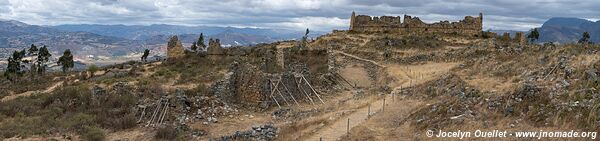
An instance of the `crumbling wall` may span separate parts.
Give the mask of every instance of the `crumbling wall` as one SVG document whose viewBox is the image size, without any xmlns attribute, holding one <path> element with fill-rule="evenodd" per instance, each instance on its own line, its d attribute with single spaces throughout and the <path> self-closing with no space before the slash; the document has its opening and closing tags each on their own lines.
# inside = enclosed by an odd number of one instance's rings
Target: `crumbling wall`
<svg viewBox="0 0 600 141">
<path fill-rule="evenodd" d="M 262 88 L 264 80 L 263 76 L 263 72 L 258 68 L 250 64 L 244 63 L 234 62 L 230 67 L 224 78 L 216 83 L 212 87 L 212 93 L 222 99 L 230 103 L 235 103 L 244 105 L 248 105 L 250 107 L 259 107 L 260 101 L 263 101 L 265 98 L 262 93 Z"/>
<path fill-rule="evenodd" d="M 221 46 L 220 41 L 219 39 L 211 39 L 213 38 L 209 39 L 209 47 L 207 49 L 207 54 L 210 55 L 225 55 L 225 51 L 224 50 Z"/>
<path fill-rule="evenodd" d="M 517 43 L 515 44 L 523 46 L 528 44 L 528 42 L 524 32 L 516 32 L 514 38 L 512 38 L 510 37 L 510 33 L 506 32 L 500 37 L 500 41 L 507 43 Z"/>
<path fill-rule="evenodd" d="M 184 56 L 184 50 L 182 45 L 180 41 L 179 41 L 177 36 L 172 36 L 167 44 L 167 57 L 170 58 L 176 58 Z"/>
<path fill-rule="evenodd" d="M 295 66 L 300 65 L 307 65 L 307 68 L 310 74 L 322 74 L 327 73 L 329 68 L 327 67 L 329 57 L 328 54 L 327 50 L 323 49 L 317 50 L 295 50 L 290 48 L 288 51 L 285 51 L 284 58 L 287 65 L 285 69 L 288 70 L 292 69 L 296 69 Z"/>
<path fill-rule="evenodd" d="M 412 33 L 436 33 L 459 34 L 473 36 L 481 34 L 482 28 L 483 16 L 481 12 L 478 17 L 466 16 L 464 19 L 457 22 L 442 21 L 430 24 L 425 23 L 417 17 L 407 16 L 409 15 L 404 15 L 404 21 L 402 22 L 399 16 L 395 17 L 389 16 L 373 17 L 366 15 L 356 15 L 353 11 L 351 18 L 350 31 L 363 32 L 389 32 Z"/>
<path fill-rule="evenodd" d="M 527 39 L 524 33 L 525 32 L 517 32 L 515 35 L 514 41 L 518 43 L 520 45 L 524 45 L 528 44 Z"/>
</svg>

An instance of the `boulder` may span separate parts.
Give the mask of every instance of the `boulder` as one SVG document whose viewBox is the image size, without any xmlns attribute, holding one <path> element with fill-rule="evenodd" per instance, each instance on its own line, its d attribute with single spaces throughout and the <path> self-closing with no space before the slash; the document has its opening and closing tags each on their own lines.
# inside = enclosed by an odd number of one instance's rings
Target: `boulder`
<svg viewBox="0 0 600 141">
<path fill-rule="evenodd" d="M 598 82 L 599 81 L 598 76 L 598 70 L 594 69 L 590 69 L 586 71 L 586 75 L 588 76 L 586 76 L 588 81 Z"/>
</svg>

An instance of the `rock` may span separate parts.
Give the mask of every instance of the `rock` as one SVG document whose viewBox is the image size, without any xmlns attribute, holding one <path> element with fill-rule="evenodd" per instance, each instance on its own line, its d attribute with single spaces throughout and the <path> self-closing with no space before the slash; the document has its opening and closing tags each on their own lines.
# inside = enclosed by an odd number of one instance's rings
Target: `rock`
<svg viewBox="0 0 600 141">
<path fill-rule="evenodd" d="M 217 123 L 218 122 L 217 118 L 213 117 L 209 117 L 208 119 L 207 117 L 208 122 L 213 123 Z"/>
<path fill-rule="evenodd" d="M 570 83 L 566 80 L 562 80 L 560 81 L 563 87 L 566 87 L 570 86 Z"/>
<path fill-rule="evenodd" d="M 598 82 L 599 81 L 598 76 L 598 70 L 594 69 L 590 69 L 586 71 L 586 77 L 588 81 Z"/>
<path fill-rule="evenodd" d="M 198 137 L 207 135 L 207 132 L 203 130 L 195 130 L 193 131 L 192 131 L 191 135 L 193 136 L 191 137 L 197 138 Z"/>
<path fill-rule="evenodd" d="M 568 66 L 568 58 L 565 56 L 560 56 L 559 59 L 559 68 L 563 69 Z"/>
<path fill-rule="evenodd" d="M 265 124 L 267 125 L 257 126 L 253 126 L 251 130 L 241 131 L 236 131 L 234 134 L 226 136 L 222 136 L 220 140 L 256 140 L 260 141 L 273 140 L 277 137 L 277 128 L 270 124 Z"/>
<path fill-rule="evenodd" d="M 275 113 L 274 111 L 272 115 L 275 117 L 284 117 L 289 113 L 290 109 L 279 109 L 275 111 Z"/>
<path fill-rule="evenodd" d="M 180 41 L 179 41 L 177 36 L 172 36 L 167 44 L 167 56 L 169 59 L 174 58 L 178 58 L 184 56 L 184 50 L 182 45 Z"/>
<path fill-rule="evenodd" d="M 92 93 L 93 95 L 98 96 L 104 95 L 106 94 L 106 90 L 103 88 L 97 85 L 96 84 L 93 88 Z"/>
</svg>

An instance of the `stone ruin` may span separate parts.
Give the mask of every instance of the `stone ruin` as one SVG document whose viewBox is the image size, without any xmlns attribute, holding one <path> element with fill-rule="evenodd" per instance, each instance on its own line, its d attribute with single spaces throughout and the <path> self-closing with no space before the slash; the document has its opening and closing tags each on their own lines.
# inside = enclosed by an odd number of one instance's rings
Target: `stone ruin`
<svg viewBox="0 0 600 141">
<path fill-rule="evenodd" d="M 518 43 L 520 45 L 527 45 L 528 43 L 528 41 L 526 37 L 524 32 L 517 32 L 515 35 L 514 41 Z"/>
<path fill-rule="evenodd" d="M 412 17 L 405 14 L 403 23 L 400 16 L 392 17 L 394 16 L 389 16 L 373 17 L 366 15 L 356 15 L 355 12 L 352 12 L 349 31 L 360 32 L 387 32 L 410 33 L 435 33 L 458 34 L 470 36 L 477 36 L 481 34 L 482 30 L 483 15 L 481 12 L 478 17 L 466 16 L 463 20 L 456 22 L 442 21 L 430 24 L 425 23 L 417 17 Z"/>
<path fill-rule="evenodd" d="M 519 45 L 527 45 L 528 43 L 527 37 L 526 37 L 524 32 L 517 32 L 515 33 L 515 37 L 513 38 L 510 37 L 510 33 L 506 32 L 500 37 L 501 41 L 508 42 L 513 42 L 518 44 Z"/>
<path fill-rule="evenodd" d="M 180 41 L 179 41 L 177 36 L 172 36 L 167 44 L 167 57 L 170 58 L 176 58 L 184 56 L 184 49 Z"/>
<path fill-rule="evenodd" d="M 210 55 L 225 55 L 225 51 L 221 46 L 220 40 L 218 39 L 211 39 L 213 38 L 209 39 L 209 45 L 207 49 L 207 54 Z"/>
</svg>

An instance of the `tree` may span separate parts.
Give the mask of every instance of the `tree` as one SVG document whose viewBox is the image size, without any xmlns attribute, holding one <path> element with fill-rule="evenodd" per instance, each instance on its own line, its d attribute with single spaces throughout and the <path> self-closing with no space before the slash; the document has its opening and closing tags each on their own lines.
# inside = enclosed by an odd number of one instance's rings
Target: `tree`
<svg viewBox="0 0 600 141">
<path fill-rule="evenodd" d="M 95 73 L 96 72 L 100 69 L 94 64 L 90 64 L 92 65 L 88 66 L 87 71 L 90 72 L 90 77 L 94 77 Z"/>
<path fill-rule="evenodd" d="M 539 39 L 539 32 L 537 28 L 534 28 L 527 37 L 529 39 L 530 39 L 531 42 L 535 42 L 534 41 Z"/>
<path fill-rule="evenodd" d="M 309 32 L 310 32 L 308 28 L 307 27 L 305 34 L 306 38 L 308 36 Z"/>
<path fill-rule="evenodd" d="M 28 51 L 29 52 L 28 55 L 37 55 L 38 50 L 37 46 L 36 46 L 33 44 L 31 44 L 31 46 Z"/>
<path fill-rule="evenodd" d="M 199 37 L 197 42 L 195 43 L 198 45 L 195 45 L 201 49 L 199 50 L 204 50 L 206 47 L 203 33 L 201 33 Z"/>
<path fill-rule="evenodd" d="M 196 44 L 198 42 L 193 42 L 193 43 L 190 48 L 191 48 L 192 51 L 196 52 L 198 48 Z"/>
<path fill-rule="evenodd" d="M 58 63 L 58 65 L 62 66 L 62 71 L 65 72 L 69 69 L 74 67 L 73 55 L 72 55 L 70 50 L 68 49 L 66 50 L 65 50 L 63 54 L 59 59 L 57 63 Z"/>
<path fill-rule="evenodd" d="M 41 49 L 40 47 L 38 54 L 35 65 L 37 69 L 37 73 L 39 74 L 43 74 L 46 70 L 47 65 L 45 64 L 50 60 L 48 59 L 52 56 L 47 48 L 48 47 L 44 45 Z"/>
<path fill-rule="evenodd" d="M 14 51 L 11 57 L 8 58 L 8 62 L 6 72 L 5 70 L 4 76 L 11 81 L 14 81 L 16 77 L 18 77 L 22 75 L 23 74 L 22 69 L 25 66 L 21 65 L 23 57 L 25 56 L 25 54 L 24 50 L 20 52 L 18 51 Z"/>
<path fill-rule="evenodd" d="M 147 60 L 148 55 L 149 57 L 150 50 L 149 49 L 145 49 L 143 54 L 141 58 L 141 61 L 146 62 Z"/>
<path fill-rule="evenodd" d="M 581 43 L 586 44 L 590 42 L 590 40 L 589 42 L 590 36 L 589 32 L 585 31 L 587 32 L 583 32 L 582 37 L 579 41 L 579 43 Z"/>
</svg>

